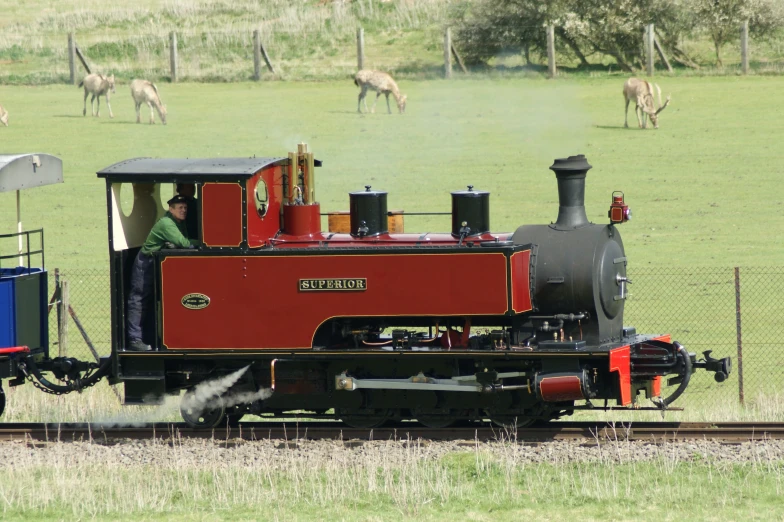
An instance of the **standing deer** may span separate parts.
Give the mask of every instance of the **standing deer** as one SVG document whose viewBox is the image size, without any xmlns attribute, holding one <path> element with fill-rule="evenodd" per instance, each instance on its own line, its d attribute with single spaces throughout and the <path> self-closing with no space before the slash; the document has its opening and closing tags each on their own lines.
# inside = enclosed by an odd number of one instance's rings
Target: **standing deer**
<svg viewBox="0 0 784 522">
<path fill-rule="evenodd" d="M 140 123 L 140 108 L 142 103 L 146 103 L 150 109 L 150 124 L 155 124 L 153 107 L 156 109 L 163 124 L 166 125 L 166 119 L 167 111 L 166 107 L 162 103 L 157 88 L 154 84 L 146 80 L 136 79 L 131 82 L 131 93 L 134 100 L 137 118 L 135 122 Z"/>
<path fill-rule="evenodd" d="M 388 113 L 391 114 L 389 99 L 390 93 L 394 96 L 400 113 L 404 114 L 406 105 L 406 96 L 401 94 L 397 85 L 390 75 L 384 72 L 368 70 L 361 70 L 355 75 L 354 82 L 361 90 L 358 99 L 358 112 L 361 112 L 360 105 L 364 99 L 365 111 L 368 112 L 367 103 L 365 99 L 368 89 L 376 91 L 377 95 L 370 112 L 374 112 L 377 101 L 381 94 L 385 94 L 388 108 Z"/>
<path fill-rule="evenodd" d="M 630 78 L 624 83 L 623 92 L 626 105 L 625 110 L 625 122 L 624 127 L 628 128 L 628 107 L 630 102 L 635 101 L 635 113 L 638 120 L 638 124 L 640 128 L 647 128 L 647 123 L 646 116 L 650 117 L 655 129 L 658 129 L 658 115 L 666 108 L 670 101 L 670 96 L 667 97 L 666 102 L 662 106 L 661 99 L 661 90 L 658 85 L 642 80 L 635 78 Z M 657 109 L 654 102 L 654 85 L 658 92 L 659 108 Z"/>
<path fill-rule="evenodd" d="M 100 96 L 104 95 L 106 99 L 106 103 L 109 110 L 110 118 L 113 118 L 110 102 L 110 92 L 115 94 L 115 79 L 113 74 L 108 77 L 98 74 L 93 73 L 85 77 L 83 81 L 79 83 L 79 87 L 84 87 L 84 103 L 83 116 L 86 116 L 86 101 L 89 94 L 92 94 L 91 103 L 91 111 L 94 116 L 100 116 Z M 93 102 L 97 99 L 97 111 L 93 106 Z"/>
<path fill-rule="evenodd" d="M 7 110 L 0 106 L 0 121 L 3 125 L 7 127 L 8 125 L 8 114 Z"/>
</svg>

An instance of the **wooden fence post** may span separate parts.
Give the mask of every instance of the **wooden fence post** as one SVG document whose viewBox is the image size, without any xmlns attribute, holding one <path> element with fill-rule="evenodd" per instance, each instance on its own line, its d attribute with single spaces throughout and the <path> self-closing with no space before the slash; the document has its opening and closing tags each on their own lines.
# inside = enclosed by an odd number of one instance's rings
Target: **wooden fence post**
<svg viewBox="0 0 784 522">
<path fill-rule="evenodd" d="M 645 27 L 644 44 L 646 59 L 646 71 L 648 76 L 654 76 L 654 70 L 654 24 L 650 24 Z"/>
<path fill-rule="evenodd" d="M 76 67 L 75 46 L 74 42 L 73 33 L 68 33 L 68 57 L 69 61 L 70 81 L 72 85 L 76 85 Z"/>
<path fill-rule="evenodd" d="M 67 357 L 67 344 L 68 322 L 69 312 L 68 314 L 69 300 L 69 294 L 68 281 L 62 280 L 60 284 L 60 300 L 58 306 L 58 317 L 59 321 L 58 330 L 58 355 L 61 357 Z"/>
<path fill-rule="evenodd" d="M 80 61 L 88 74 L 90 74 L 91 70 L 86 61 L 86 59 L 79 48 L 78 45 L 74 44 L 74 49 L 76 56 Z"/>
<path fill-rule="evenodd" d="M 444 38 L 444 56 L 445 68 L 444 77 L 447 79 L 451 79 L 452 75 L 451 33 L 451 30 L 448 26 L 445 31 Z"/>
<path fill-rule="evenodd" d="M 262 57 L 267 65 L 268 69 L 272 74 L 276 74 L 267 52 L 265 48 L 264 47 L 263 43 L 259 42 L 259 46 L 261 53 Z"/>
<path fill-rule="evenodd" d="M 549 78 L 554 78 L 557 72 L 556 69 L 555 55 L 554 40 L 554 25 L 547 25 L 547 45 L 548 67 L 548 74 Z"/>
<path fill-rule="evenodd" d="M 178 75 L 177 66 L 178 57 L 177 54 L 177 38 L 176 34 L 173 30 L 170 34 L 170 60 L 171 82 L 173 83 L 177 82 Z"/>
<path fill-rule="evenodd" d="M 654 38 L 654 45 L 659 56 L 661 61 L 662 61 L 668 70 L 669 73 L 672 73 L 673 71 L 672 67 L 664 52 L 663 48 L 660 45 L 658 39 Z"/>
<path fill-rule="evenodd" d="M 254 70 L 253 80 L 258 81 L 260 80 L 261 57 L 260 40 L 259 31 L 254 29 L 253 34 L 253 48 Z"/>
<path fill-rule="evenodd" d="M 360 27 L 357 30 L 357 50 L 358 70 L 364 70 L 364 29 Z"/>
<path fill-rule="evenodd" d="M 743 75 L 748 74 L 749 68 L 749 60 L 748 37 L 748 21 L 745 21 L 740 29 L 741 51 L 741 59 L 742 71 Z"/>
<path fill-rule="evenodd" d="M 453 42 L 451 46 L 452 55 L 453 55 L 461 69 L 463 73 L 467 74 L 468 72 L 460 55 L 455 47 Z"/>
</svg>

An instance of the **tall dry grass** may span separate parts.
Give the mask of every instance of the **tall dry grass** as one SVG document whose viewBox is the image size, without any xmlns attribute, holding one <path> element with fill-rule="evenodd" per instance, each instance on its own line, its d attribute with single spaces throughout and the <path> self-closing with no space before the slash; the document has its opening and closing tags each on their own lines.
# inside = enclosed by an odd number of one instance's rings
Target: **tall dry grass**
<svg viewBox="0 0 784 522">
<path fill-rule="evenodd" d="M 11 69 L 27 75 L 37 74 L 57 78 L 68 74 L 66 36 L 71 31 L 92 68 L 105 72 L 113 71 L 122 77 L 140 75 L 152 78 L 167 77 L 169 70 L 169 33 L 175 31 L 178 36 L 180 78 L 229 80 L 248 79 L 253 67 L 252 32 L 259 29 L 264 45 L 272 57 L 279 78 L 306 77 L 334 78 L 350 74 L 356 67 L 355 35 L 358 27 L 367 28 L 368 65 L 394 69 L 412 56 L 412 48 L 388 47 L 390 41 L 409 31 L 433 30 L 436 43 L 446 19 L 449 0 L 409 0 L 391 3 L 375 0 L 341 1 L 318 3 L 302 0 L 236 1 L 145 1 L 122 5 L 93 0 L 82 2 L 63 1 L 54 12 L 43 2 L 27 2 L 11 16 L 0 21 L 0 50 L 9 49 Z M 441 52 L 436 48 L 432 58 L 437 64 Z"/>
</svg>

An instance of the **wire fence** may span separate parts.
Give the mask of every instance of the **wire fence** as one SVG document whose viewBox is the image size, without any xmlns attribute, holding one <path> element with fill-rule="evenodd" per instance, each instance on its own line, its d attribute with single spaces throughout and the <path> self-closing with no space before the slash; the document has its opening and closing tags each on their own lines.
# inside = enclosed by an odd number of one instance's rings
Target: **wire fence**
<svg viewBox="0 0 784 522">
<path fill-rule="evenodd" d="M 411 57 L 412 49 L 399 44 L 396 38 L 372 29 L 359 35 L 353 25 L 341 24 L 339 29 L 325 29 L 321 23 L 310 28 L 279 26 L 275 24 L 243 24 L 230 30 L 188 30 L 145 32 L 110 31 L 65 33 L 57 32 L 0 35 L 0 83 L 78 83 L 89 71 L 115 75 L 124 80 L 136 77 L 157 81 L 203 81 L 226 82 L 256 79 L 343 79 L 355 75 L 358 66 L 394 72 L 396 77 L 451 77 L 452 58 L 449 52 L 444 53 L 444 28 L 424 27 L 422 39 L 426 44 Z M 770 38 L 763 41 L 734 42 L 723 47 L 722 64 L 714 73 L 725 74 L 745 73 L 750 69 L 760 74 L 781 74 L 784 70 L 784 44 L 780 38 Z M 552 74 L 577 67 L 579 62 L 567 52 L 556 37 L 546 51 L 533 52 L 526 60 L 521 52 L 502 51 L 490 61 L 499 72 L 519 71 L 548 72 L 548 53 L 552 53 Z M 683 43 L 695 70 L 716 66 L 716 57 L 707 51 L 714 48 L 704 38 Z M 654 61 L 648 74 L 667 71 L 671 66 L 663 51 L 660 55 L 644 49 L 643 27 L 636 46 L 615 49 L 617 55 L 651 56 Z M 620 71 L 617 60 L 610 55 L 585 49 L 590 59 L 590 70 L 597 73 Z M 256 56 L 259 45 L 269 53 L 269 67 L 265 67 Z M 449 44 L 456 59 L 462 43 L 455 41 Z M 644 71 L 647 65 L 636 62 L 627 64 Z M 85 65 L 76 60 L 75 49 Z M 486 67 L 476 67 L 478 71 L 488 72 Z"/>
<path fill-rule="evenodd" d="M 697 267 L 657 268 L 630 268 L 627 275 L 632 282 L 625 310 L 624 324 L 636 327 L 638 333 L 662 334 L 667 333 L 697 354 L 710 350 L 715 358 L 732 357 L 732 373 L 727 381 L 718 385 L 707 372 L 698 372 L 693 377 L 685 398 L 691 405 L 747 400 L 763 394 L 772 395 L 781 392 L 784 381 L 784 350 L 777 338 L 784 329 L 784 300 L 779 296 L 784 289 L 784 267 L 701 268 Z M 50 354 L 55 357 L 58 353 L 89 360 L 92 354 L 86 340 L 75 325 L 74 318 L 80 323 L 94 348 L 101 355 L 109 355 L 111 348 L 110 276 L 107 270 L 93 269 L 60 269 L 59 274 L 61 281 L 67 282 L 71 310 L 65 350 L 59 345 L 56 307 L 50 314 Z M 50 270 L 50 295 L 55 287 L 55 272 Z"/>
</svg>

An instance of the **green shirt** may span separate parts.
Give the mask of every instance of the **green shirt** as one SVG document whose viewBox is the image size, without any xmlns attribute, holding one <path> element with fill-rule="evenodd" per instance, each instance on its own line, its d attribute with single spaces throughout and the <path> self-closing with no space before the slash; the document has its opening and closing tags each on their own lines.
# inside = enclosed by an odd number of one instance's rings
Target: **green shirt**
<svg viewBox="0 0 784 522">
<path fill-rule="evenodd" d="M 172 243 L 175 247 L 184 248 L 198 245 L 198 240 L 190 240 L 187 236 L 187 230 L 185 222 L 178 222 L 168 210 L 165 215 L 154 225 L 141 249 L 142 253 L 149 255 L 162 249 L 166 242 Z"/>
</svg>

